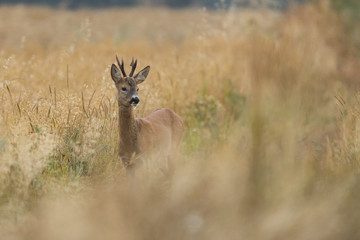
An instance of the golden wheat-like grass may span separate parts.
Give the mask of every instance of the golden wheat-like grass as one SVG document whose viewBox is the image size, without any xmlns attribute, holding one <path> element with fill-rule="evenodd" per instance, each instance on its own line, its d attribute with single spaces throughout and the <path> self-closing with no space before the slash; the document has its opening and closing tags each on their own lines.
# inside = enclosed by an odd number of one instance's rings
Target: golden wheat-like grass
<svg viewBox="0 0 360 240">
<path fill-rule="evenodd" d="M 346 37 L 336 15 L 327 5 L 304 5 L 282 13 L 265 10 L 233 10 L 225 11 L 149 9 L 145 8 L 66 11 L 24 6 L 0 7 L 0 239 L 350 239 L 359 237 L 358 223 L 360 210 L 359 202 L 359 112 L 356 76 L 358 60 L 347 53 Z M 139 69 L 151 64 L 150 76 L 140 87 L 141 104 L 136 110 L 138 116 L 143 116 L 160 107 L 171 107 L 184 119 L 186 127 L 181 156 L 177 160 L 175 173 L 171 176 L 142 172 L 135 185 L 128 182 L 117 154 L 118 135 L 115 90 L 108 71 L 116 55 L 123 56 L 127 66 L 132 56 L 138 59 Z"/>
</svg>

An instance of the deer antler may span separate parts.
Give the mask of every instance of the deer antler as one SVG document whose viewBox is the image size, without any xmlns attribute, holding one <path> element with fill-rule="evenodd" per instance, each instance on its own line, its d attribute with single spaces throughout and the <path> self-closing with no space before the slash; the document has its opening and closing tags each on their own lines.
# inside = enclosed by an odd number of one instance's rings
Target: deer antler
<svg viewBox="0 0 360 240">
<path fill-rule="evenodd" d="M 132 68 L 131 73 L 130 71 L 129 77 L 132 77 L 136 67 L 137 63 L 137 58 L 134 63 L 134 58 L 132 58 L 132 61 L 130 65 Z"/>
<path fill-rule="evenodd" d="M 124 63 L 122 58 L 122 62 L 120 65 L 120 62 L 117 56 L 116 55 L 116 59 L 120 69 L 123 75 L 123 77 L 126 77 L 126 74 L 124 68 Z"/>
</svg>

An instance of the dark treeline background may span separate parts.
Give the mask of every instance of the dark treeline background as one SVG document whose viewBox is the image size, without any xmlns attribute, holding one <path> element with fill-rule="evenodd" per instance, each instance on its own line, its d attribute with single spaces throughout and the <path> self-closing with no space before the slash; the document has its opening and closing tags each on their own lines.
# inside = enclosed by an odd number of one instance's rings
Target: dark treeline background
<svg viewBox="0 0 360 240">
<path fill-rule="evenodd" d="M 284 9 L 293 4 L 305 2 L 308 0 L 0 0 L 0 4 L 26 4 L 45 5 L 53 7 L 63 7 L 73 9 L 84 7 L 98 8 L 99 7 L 108 7 L 125 6 L 130 7 L 142 5 L 149 6 L 165 6 L 175 8 L 180 8 L 198 6 L 202 6 L 213 9 L 220 8 L 227 8 L 231 6 L 244 7 L 267 7 L 279 9 Z"/>
</svg>

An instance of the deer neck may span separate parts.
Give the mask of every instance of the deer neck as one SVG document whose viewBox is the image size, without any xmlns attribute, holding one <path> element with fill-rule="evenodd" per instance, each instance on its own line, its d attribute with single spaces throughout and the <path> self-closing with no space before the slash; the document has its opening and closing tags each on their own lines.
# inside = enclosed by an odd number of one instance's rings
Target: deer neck
<svg viewBox="0 0 360 240">
<path fill-rule="evenodd" d="M 137 142 L 137 126 L 136 121 L 134 116 L 133 107 L 129 106 L 124 106 L 119 104 L 119 123 L 120 145 L 120 154 L 124 157 L 130 158 L 131 157 L 133 153 L 137 153 L 138 149 Z"/>
</svg>

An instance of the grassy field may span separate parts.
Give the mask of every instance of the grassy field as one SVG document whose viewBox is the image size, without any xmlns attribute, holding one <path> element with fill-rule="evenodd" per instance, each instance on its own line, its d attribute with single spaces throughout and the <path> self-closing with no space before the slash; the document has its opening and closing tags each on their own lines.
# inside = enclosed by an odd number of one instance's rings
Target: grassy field
<svg viewBox="0 0 360 240">
<path fill-rule="evenodd" d="M 268 10 L 230 10 L 226 11 L 149 9 L 82 10 L 72 11 L 20 6 L 0 8 L 0 239 L 253 239 L 359 239 L 360 203 L 360 94 L 360 67 L 359 50 L 355 45 L 356 31 L 350 36 L 339 15 L 326 4 L 300 6 L 281 13 Z M 123 56 L 128 65 L 132 56 L 138 58 L 138 69 L 151 65 L 149 77 L 140 87 L 141 104 L 136 110 L 136 116 L 141 117 L 160 107 L 170 107 L 184 119 L 185 134 L 173 176 L 145 174 L 139 177 L 136 186 L 128 184 L 123 167 L 117 155 L 118 125 L 116 91 L 110 76 L 110 67 L 116 55 Z"/>
</svg>

